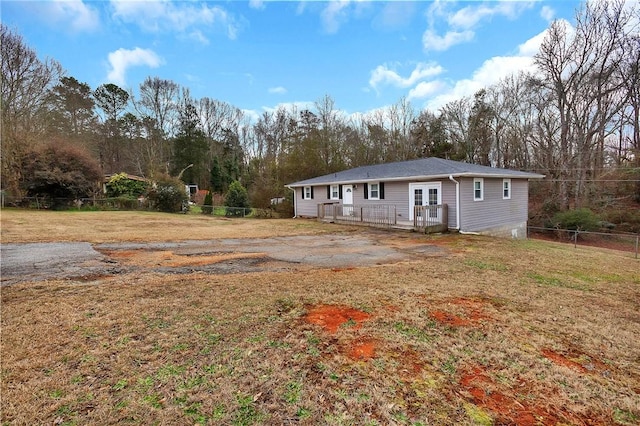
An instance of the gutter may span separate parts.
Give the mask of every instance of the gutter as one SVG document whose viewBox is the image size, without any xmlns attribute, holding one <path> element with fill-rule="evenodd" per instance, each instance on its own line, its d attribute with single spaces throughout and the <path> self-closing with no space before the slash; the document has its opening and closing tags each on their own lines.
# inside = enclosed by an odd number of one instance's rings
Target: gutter
<svg viewBox="0 0 640 426">
<path fill-rule="evenodd" d="M 310 182 L 306 181 L 298 182 L 288 185 L 289 188 L 294 187 L 315 186 L 335 184 L 353 184 L 373 182 L 393 182 L 416 181 L 427 181 L 450 178 L 454 176 L 457 178 L 471 177 L 488 178 L 496 178 L 525 179 L 529 180 L 534 179 L 543 179 L 545 175 L 523 172 L 521 175 L 515 174 L 495 173 L 497 174 L 485 173 L 459 172 L 461 173 L 447 174 L 421 175 L 393 177 L 360 178 L 341 180 L 327 180 Z"/>
<path fill-rule="evenodd" d="M 450 181 L 454 182 L 456 185 L 456 225 L 454 229 L 460 231 L 460 183 L 453 178 L 453 175 L 449 175 L 448 177 Z"/>
</svg>

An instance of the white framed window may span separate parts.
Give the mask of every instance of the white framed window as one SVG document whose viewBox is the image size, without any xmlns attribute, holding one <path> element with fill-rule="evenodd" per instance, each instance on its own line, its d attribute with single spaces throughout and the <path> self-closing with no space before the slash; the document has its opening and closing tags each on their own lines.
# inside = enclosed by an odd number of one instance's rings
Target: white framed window
<svg viewBox="0 0 640 426">
<path fill-rule="evenodd" d="M 303 186 L 303 198 L 304 200 L 308 200 L 313 199 L 313 187 L 309 186 L 305 186 L 304 188 Z"/>
<path fill-rule="evenodd" d="M 369 190 L 368 199 L 371 200 L 379 200 L 380 198 L 380 185 L 377 181 L 376 183 L 369 183 L 368 186 L 368 192 Z"/>
<path fill-rule="evenodd" d="M 474 201 L 481 201 L 483 200 L 484 190 L 484 179 L 482 178 L 474 178 L 473 183 L 474 197 Z"/>
<path fill-rule="evenodd" d="M 340 196 L 340 194 L 339 185 L 335 184 L 337 185 L 331 185 L 330 190 L 330 199 L 333 200 L 339 200 Z"/>
<path fill-rule="evenodd" d="M 511 179 L 503 179 L 502 189 L 503 193 L 503 199 L 511 199 Z"/>
</svg>

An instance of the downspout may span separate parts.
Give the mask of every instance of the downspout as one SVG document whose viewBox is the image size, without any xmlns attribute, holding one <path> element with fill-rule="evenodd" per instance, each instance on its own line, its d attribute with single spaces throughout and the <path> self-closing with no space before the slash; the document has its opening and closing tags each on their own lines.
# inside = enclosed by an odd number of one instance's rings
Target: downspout
<svg viewBox="0 0 640 426">
<path fill-rule="evenodd" d="M 460 183 L 454 179 L 452 175 L 449 175 L 449 180 L 456 184 L 456 225 L 454 229 L 460 231 L 460 188 L 459 190 Z"/>
<path fill-rule="evenodd" d="M 297 218 L 297 207 L 296 196 L 296 192 L 295 188 L 291 188 L 290 186 L 285 186 L 289 189 L 293 191 L 293 200 L 294 210 L 294 214 L 293 219 Z"/>
</svg>

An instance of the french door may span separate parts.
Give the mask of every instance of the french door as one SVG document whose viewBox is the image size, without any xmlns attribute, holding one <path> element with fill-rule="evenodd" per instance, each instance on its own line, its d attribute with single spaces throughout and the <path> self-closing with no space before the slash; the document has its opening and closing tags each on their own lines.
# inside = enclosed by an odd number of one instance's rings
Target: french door
<svg viewBox="0 0 640 426">
<path fill-rule="evenodd" d="M 441 193 L 441 182 L 434 182 L 430 183 L 409 183 L 409 214 L 410 220 L 414 219 L 414 206 L 434 206 L 442 204 Z M 431 209 L 427 209 L 426 213 L 431 221 L 441 221 L 441 209 L 435 208 Z M 422 211 L 418 211 L 418 215 L 422 215 Z"/>
</svg>

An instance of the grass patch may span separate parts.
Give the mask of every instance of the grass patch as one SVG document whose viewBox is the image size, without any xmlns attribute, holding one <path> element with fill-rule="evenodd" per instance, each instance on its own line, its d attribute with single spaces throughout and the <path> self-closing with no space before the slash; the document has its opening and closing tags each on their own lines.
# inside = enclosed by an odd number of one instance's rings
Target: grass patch
<svg viewBox="0 0 640 426">
<path fill-rule="evenodd" d="M 489 270 L 502 272 L 508 270 L 508 267 L 506 265 L 492 262 L 488 262 L 474 259 L 468 259 L 463 262 L 465 265 L 482 270 Z"/>
<path fill-rule="evenodd" d="M 400 321 L 393 324 L 394 330 L 403 336 L 410 339 L 415 340 L 422 342 L 429 342 L 434 338 L 423 329 L 419 327 L 409 324 L 405 322 Z M 429 324 L 433 325 L 433 322 L 429 322 Z"/>
<path fill-rule="evenodd" d="M 566 279 L 562 279 L 549 275 L 542 274 L 538 273 L 532 273 L 530 272 L 525 275 L 538 284 L 551 287 L 567 288 L 572 289 L 584 291 L 590 291 L 591 289 L 589 286 L 584 284 L 584 281 L 586 281 L 584 273 L 576 273 L 576 275 L 580 276 L 583 282 L 579 283 L 571 282 Z M 587 279 L 592 282 L 596 279 L 592 278 Z"/>
</svg>

